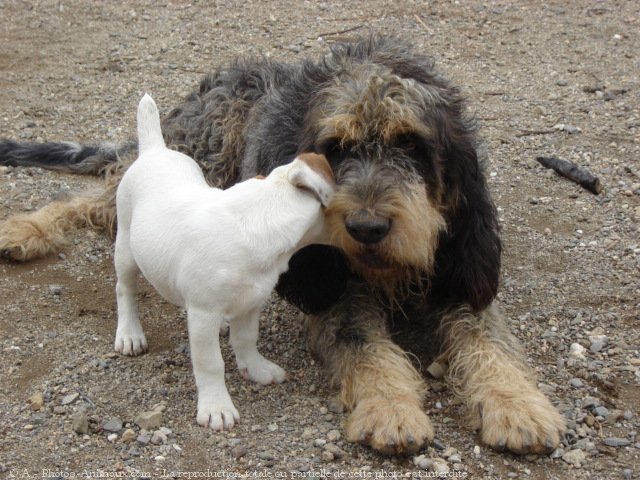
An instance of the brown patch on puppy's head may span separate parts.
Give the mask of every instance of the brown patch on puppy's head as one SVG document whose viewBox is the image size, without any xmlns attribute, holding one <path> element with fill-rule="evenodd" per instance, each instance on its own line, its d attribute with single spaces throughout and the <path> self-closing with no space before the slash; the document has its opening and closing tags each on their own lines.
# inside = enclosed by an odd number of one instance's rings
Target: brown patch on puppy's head
<svg viewBox="0 0 640 480">
<path fill-rule="evenodd" d="M 324 155 L 308 152 L 306 153 L 300 154 L 297 158 L 305 163 L 313 170 L 323 177 L 324 180 L 331 185 L 335 184 L 335 178 L 328 161 Z"/>
</svg>

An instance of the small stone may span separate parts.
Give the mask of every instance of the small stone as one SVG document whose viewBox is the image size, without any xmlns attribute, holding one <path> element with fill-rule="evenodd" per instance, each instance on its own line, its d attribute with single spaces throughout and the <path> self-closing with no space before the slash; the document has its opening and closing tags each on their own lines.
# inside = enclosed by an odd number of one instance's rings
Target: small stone
<svg viewBox="0 0 640 480">
<path fill-rule="evenodd" d="M 600 352 L 608 343 L 608 337 L 605 335 L 594 335 L 588 337 L 590 342 L 590 352 L 595 353 Z"/>
<path fill-rule="evenodd" d="M 72 415 L 71 419 L 72 421 L 72 427 L 73 431 L 79 434 L 84 434 L 88 433 L 89 427 L 87 414 L 83 411 L 79 411 Z"/>
<path fill-rule="evenodd" d="M 132 429 L 129 428 L 124 431 L 121 437 L 121 440 L 126 443 L 133 442 L 136 438 L 136 432 Z"/>
<path fill-rule="evenodd" d="M 432 468 L 434 462 L 433 459 L 429 458 L 422 458 L 417 464 L 418 467 L 424 470 L 428 470 Z"/>
<path fill-rule="evenodd" d="M 69 405 L 73 403 L 79 398 L 79 394 L 76 392 L 67 395 L 63 397 L 61 401 L 61 405 Z"/>
<path fill-rule="evenodd" d="M 158 430 L 153 433 L 153 434 L 151 438 L 151 443 L 157 445 L 158 445 L 166 443 L 167 439 L 168 439 L 166 435 L 162 432 Z"/>
<path fill-rule="evenodd" d="M 120 419 L 115 417 L 110 417 L 103 425 L 103 430 L 116 433 L 120 431 L 123 427 L 123 423 Z"/>
<path fill-rule="evenodd" d="M 597 416 L 600 416 L 604 418 L 609 414 L 609 410 L 605 407 L 603 406 L 599 406 L 593 409 L 593 413 Z"/>
<path fill-rule="evenodd" d="M 554 459 L 561 458 L 564 454 L 565 453 L 564 449 L 560 448 L 557 448 L 551 453 L 550 458 Z"/>
<path fill-rule="evenodd" d="M 55 406 L 53 409 L 53 413 L 59 415 L 61 415 L 66 414 L 67 410 L 68 409 L 64 406 Z"/>
<path fill-rule="evenodd" d="M 473 449 L 473 452 L 476 457 L 479 457 L 481 452 L 480 447 L 477 445 L 475 445 Z"/>
<path fill-rule="evenodd" d="M 161 455 L 157 455 L 159 456 L 154 457 L 154 461 L 158 462 L 159 463 L 163 462 L 167 459 L 163 456 Z"/>
<path fill-rule="evenodd" d="M 611 438 L 604 439 L 602 443 L 603 443 L 608 446 L 615 447 L 622 447 L 629 446 L 632 442 L 626 439 L 615 437 L 609 437 Z"/>
<path fill-rule="evenodd" d="M 329 462 L 334 460 L 334 457 L 332 453 L 328 451 L 323 451 L 321 455 L 322 460 L 325 461 Z"/>
<path fill-rule="evenodd" d="M 623 472 L 623 476 L 625 480 L 632 480 L 633 476 L 633 471 L 630 469 L 624 469 Z"/>
<path fill-rule="evenodd" d="M 113 442 L 114 442 L 118 439 L 118 435 L 115 433 L 113 433 L 107 436 L 108 441 Z"/>
<path fill-rule="evenodd" d="M 578 449 L 574 449 L 567 452 L 562 456 L 562 460 L 569 464 L 579 468 L 586 460 L 586 454 L 582 450 Z"/>
<path fill-rule="evenodd" d="M 601 405 L 600 400 L 594 397 L 585 397 L 585 398 L 582 403 L 582 407 L 585 409 L 589 409 L 594 408 L 600 405 Z"/>
<path fill-rule="evenodd" d="M 329 431 L 327 434 L 327 440 L 330 442 L 336 442 L 340 439 L 342 435 L 341 435 L 340 431 L 334 429 L 334 430 Z"/>
<path fill-rule="evenodd" d="M 579 388 L 583 387 L 584 384 L 580 379 L 576 378 L 572 378 L 569 383 L 570 383 L 571 386 L 575 388 Z"/>
<path fill-rule="evenodd" d="M 267 426 L 267 428 L 270 432 L 274 432 L 278 430 L 279 427 L 278 426 L 276 423 L 272 423 Z"/>
<path fill-rule="evenodd" d="M 324 451 L 328 451 L 332 454 L 334 458 L 341 458 L 346 455 L 346 452 L 336 445 L 332 443 L 326 443 L 324 447 Z"/>
<path fill-rule="evenodd" d="M 44 401 L 44 397 L 42 393 L 41 392 L 37 392 L 29 398 L 30 405 L 30 409 L 34 411 L 38 411 L 42 408 Z"/>
<path fill-rule="evenodd" d="M 60 285 L 49 285 L 49 293 L 54 296 L 60 296 L 62 292 L 63 287 Z"/>
<path fill-rule="evenodd" d="M 137 416 L 134 421 L 140 428 L 147 430 L 152 430 L 161 426 L 162 421 L 162 412 L 157 410 L 153 410 L 144 412 Z"/>
<path fill-rule="evenodd" d="M 443 460 L 434 459 L 433 464 L 431 468 L 438 476 L 439 477 L 447 476 L 448 472 L 449 474 L 450 469 L 447 463 Z"/>
<path fill-rule="evenodd" d="M 569 356 L 576 359 L 585 359 L 585 355 L 584 354 L 586 351 L 585 347 L 584 347 L 578 343 L 572 343 L 570 346 L 570 351 Z"/>
<path fill-rule="evenodd" d="M 433 378 L 440 379 L 444 377 L 446 373 L 447 369 L 447 365 L 436 361 L 434 361 L 428 366 L 427 371 Z"/>
<path fill-rule="evenodd" d="M 450 463 L 457 464 L 462 463 L 462 460 L 460 455 L 458 454 L 452 454 L 448 459 Z"/>
<path fill-rule="evenodd" d="M 441 441 L 436 438 L 434 438 L 432 442 L 432 445 L 434 449 L 442 451 L 443 449 L 444 451 L 446 447 Z"/>
<path fill-rule="evenodd" d="M 151 435 L 147 432 L 140 432 L 136 439 L 137 443 L 143 446 L 144 446 L 150 443 L 151 439 Z"/>
<path fill-rule="evenodd" d="M 139 448 L 135 447 L 131 447 L 127 453 L 130 458 L 139 457 L 140 457 L 142 453 Z"/>
<path fill-rule="evenodd" d="M 314 445 L 314 446 L 322 448 L 328 442 L 324 439 L 315 439 L 313 443 Z"/>
<path fill-rule="evenodd" d="M 242 445 L 238 445 L 233 448 L 231 452 L 234 459 L 237 459 L 245 456 L 248 452 L 248 448 Z"/>
<path fill-rule="evenodd" d="M 568 85 L 568 81 L 564 79 L 559 79 L 556 81 L 556 85 L 559 86 L 564 87 Z"/>
<path fill-rule="evenodd" d="M 626 410 L 623 414 L 623 418 L 626 420 L 631 420 L 633 417 L 633 412 L 630 410 Z"/>
</svg>

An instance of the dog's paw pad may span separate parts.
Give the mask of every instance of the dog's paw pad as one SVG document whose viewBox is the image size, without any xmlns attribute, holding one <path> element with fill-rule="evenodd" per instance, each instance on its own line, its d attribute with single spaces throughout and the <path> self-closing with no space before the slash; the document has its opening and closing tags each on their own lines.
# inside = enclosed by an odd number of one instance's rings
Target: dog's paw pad
<svg viewBox="0 0 640 480">
<path fill-rule="evenodd" d="M 203 406 L 198 408 L 197 417 L 197 423 L 202 426 L 211 428 L 213 430 L 218 431 L 229 430 L 239 421 L 240 417 L 238 412 L 231 402 L 230 404 L 220 405 L 212 404 Z"/>
<path fill-rule="evenodd" d="M 345 424 L 345 435 L 347 440 L 367 445 L 385 455 L 410 454 L 417 452 L 424 444 L 431 441 L 434 437 L 434 431 L 429 419 L 420 407 L 419 402 L 410 401 L 406 403 L 377 398 L 369 398 L 358 403 Z"/>
<path fill-rule="evenodd" d="M 146 352 L 148 348 L 146 338 L 143 333 L 139 333 L 135 334 L 116 334 L 114 346 L 115 351 L 128 356 L 136 356 Z"/>
</svg>

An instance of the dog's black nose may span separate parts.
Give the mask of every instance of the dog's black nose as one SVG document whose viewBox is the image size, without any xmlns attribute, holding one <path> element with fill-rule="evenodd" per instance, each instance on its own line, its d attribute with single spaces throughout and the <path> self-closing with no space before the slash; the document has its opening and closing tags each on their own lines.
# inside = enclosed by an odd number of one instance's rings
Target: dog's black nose
<svg viewBox="0 0 640 480">
<path fill-rule="evenodd" d="M 360 212 L 345 219 L 345 226 L 350 235 L 356 240 L 361 243 L 368 244 L 374 244 L 379 242 L 386 237 L 390 230 L 391 226 L 391 220 L 387 218 L 371 215 L 366 212 Z"/>
</svg>

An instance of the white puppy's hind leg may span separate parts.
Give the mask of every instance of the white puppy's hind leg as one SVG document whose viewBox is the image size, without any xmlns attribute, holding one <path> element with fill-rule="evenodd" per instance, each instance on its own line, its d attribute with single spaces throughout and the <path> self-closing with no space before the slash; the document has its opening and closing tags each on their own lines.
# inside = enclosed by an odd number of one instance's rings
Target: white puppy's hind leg
<svg viewBox="0 0 640 480">
<path fill-rule="evenodd" d="M 191 357 L 198 393 L 197 420 L 198 424 L 209 427 L 215 430 L 223 430 L 232 428 L 239 419 L 239 414 L 232 401 L 226 388 L 224 377 L 224 363 L 221 353 L 219 339 L 220 327 L 223 321 L 222 316 L 208 311 L 188 306 L 187 311 Z"/>
<path fill-rule="evenodd" d="M 136 295 L 137 291 L 137 278 L 139 271 L 138 267 L 131 253 L 128 242 L 128 234 L 124 229 L 118 231 L 115 248 L 114 260 L 117 279 L 116 290 L 118 313 L 118 323 L 114 346 L 115 350 L 125 355 L 135 356 L 147 351 L 147 343 L 138 314 Z"/>
<path fill-rule="evenodd" d="M 259 322 L 260 308 L 256 308 L 244 317 L 233 318 L 230 323 L 230 342 L 234 351 L 238 368 L 245 379 L 249 379 L 257 383 L 264 385 L 272 383 L 282 383 L 286 378 L 286 372 L 280 367 L 274 363 L 264 358 L 257 350 L 257 342 L 259 335 Z"/>
</svg>

